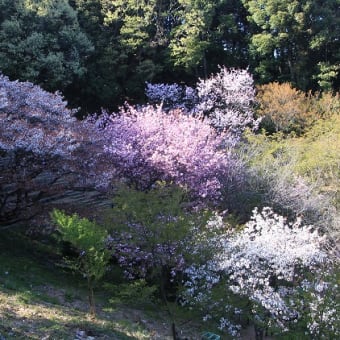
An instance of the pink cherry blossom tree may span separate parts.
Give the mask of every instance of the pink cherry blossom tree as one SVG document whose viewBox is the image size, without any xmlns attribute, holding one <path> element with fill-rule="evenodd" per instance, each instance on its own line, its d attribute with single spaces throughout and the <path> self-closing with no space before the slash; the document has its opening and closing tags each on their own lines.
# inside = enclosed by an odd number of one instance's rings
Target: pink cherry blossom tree
<svg viewBox="0 0 340 340">
<path fill-rule="evenodd" d="M 223 148 L 223 136 L 216 133 L 209 123 L 199 118 L 183 114 L 181 110 L 174 110 L 170 112 L 164 112 L 161 108 L 148 105 L 139 109 L 128 106 L 119 113 L 110 115 L 104 114 L 97 119 L 91 117 L 87 122 L 88 126 L 92 125 L 94 138 L 104 144 L 105 159 L 110 161 L 117 177 L 123 178 L 140 190 L 145 190 L 151 187 L 158 180 L 174 183 L 187 188 L 194 198 L 207 199 L 215 201 L 221 198 L 222 191 L 227 186 L 236 186 L 242 174 L 242 166 L 232 154 L 230 150 Z M 104 183 L 107 179 L 104 173 L 102 176 Z"/>
</svg>

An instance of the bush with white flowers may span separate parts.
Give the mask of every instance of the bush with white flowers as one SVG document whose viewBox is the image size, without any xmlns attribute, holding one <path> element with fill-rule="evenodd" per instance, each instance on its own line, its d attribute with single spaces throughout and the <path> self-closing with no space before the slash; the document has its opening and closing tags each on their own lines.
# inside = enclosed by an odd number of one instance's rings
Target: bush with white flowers
<svg viewBox="0 0 340 340">
<path fill-rule="evenodd" d="M 334 329 L 333 337 L 337 328 L 334 326 L 336 306 L 330 306 L 326 298 L 331 292 L 333 295 L 338 286 L 325 282 L 335 275 L 331 272 L 326 280 L 324 266 L 331 267 L 332 263 L 326 250 L 327 238 L 319 234 L 313 226 L 305 226 L 299 218 L 294 223 L 288 223 L 285 218 L 274 213 L 271 208 L 264 208 L 260 213 L 256 208 L 251 219 L 240 232 L 227 234 L 217 242 L 223 242 L 223 250 L 218 252 L 211 262 L 200 265 L 192 266 L 186 271 L 187 279 L 185 283 L 186 290 L 184 294 L 187 303 L 200 308 L 208 314 L 204 319 L 213 318 L 220 320 L 220 329 L 224 325 L 229 334 L 236 338 L 237 324 L 231 325 L 236 319 L 237 314 L 243 314 L 259 327 L 270 328 L 276 332 L 288 332 L 293 330 L 297 324 L 304 325 L 303 332 L 310 335 L 317 334 L 327 325 L 328 329 Z M 244 304 L 243 298 L 248 300 L 248 304 Z"/>
</svg>

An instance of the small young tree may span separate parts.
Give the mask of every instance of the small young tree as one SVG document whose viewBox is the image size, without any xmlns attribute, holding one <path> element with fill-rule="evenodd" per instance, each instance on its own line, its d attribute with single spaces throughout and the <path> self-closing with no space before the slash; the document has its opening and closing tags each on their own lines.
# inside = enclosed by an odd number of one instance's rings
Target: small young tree
<svg viewBox="0 0 340 340">
<path fill-rule="evenodd" d="M 158 182 L 149 191 L 141 191 L 122 185 L 115 195 L 113 209 L 109 216 L 108 222 L 111 229 L 110 244 L 112 244 L 114 253 L 117 257 L 119 264 L 125 269 L 127 277 L 131 278 L 142 277 L 156 278 L 159 284 L 162 297 L 165 298 L 165 287 L 171 271 L 173 275 L 182 269 L 187 255 L 186 251 L 190 244 L 189 239 L 193 236 L 191 230 L 203 228 L 207 219 L 207 213 L 191 213 L 185 208 L 188 203 L 185 191 L 178 186 Z"/>
<path fill-rule="evenodd" d="M 71 268 L 84 276 L 87 280 L 88 294 L 90 309 L 90 313 L 94 318 L 96 313 L 95 307 L 94 290 L 95 285 L 102 277 L 105 273 L 110 255 L 105 243 L 108 235 L 105 229 L 85 218 L 81 218 L 75 214 L 71 216 L 67 215 L 63 212 L 58 210 L 53 210 L 52 215 L 52 219 L 57 225 L 58 229 L 62 236 L 62 240 L 70 243 L 77 250 L 78 254 L 76 258 L 69 258 L 67 261 Z"/>
<path fill-rule="evenodd" d="M 210 214 L 206 212 L 189 213 L 186 207 L 186 192 L 177 186 L 163 183 L 157 183 L 148 191 L 140 191 L 127 187 L 122 187 L 115 196 L 113 209 L 108 221 L 111 232 L 109 239 L 109 246 L 112 246 L 113 254 L 117 259 L 119 264 L 124 270 L 127 277 L 131 279 L 140 278 L 145 278 L 158 286 L 161 297 L 171 317 L 173 317 L 168 301 L 168 293 L 167 288 L 172 281 L 178 281 L 178 274 L 182 272 L 193 253 L 192 246 L 196 238 L 201 236 L 205 231 Z M 174 319 L 173 328 L 175 337 Z"/>
</svg>

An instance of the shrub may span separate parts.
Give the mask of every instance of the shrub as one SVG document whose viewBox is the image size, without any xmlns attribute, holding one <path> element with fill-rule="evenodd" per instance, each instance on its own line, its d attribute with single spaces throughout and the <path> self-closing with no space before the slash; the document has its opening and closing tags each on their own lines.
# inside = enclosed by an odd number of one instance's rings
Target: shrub
<svg viewBox="0 0 340 340">
<path fill-rule="evenodd" d="M 55 209 L 52 213 L 52 219 L 57 225 L 63 241 L 69 242 L 72 246 L 76 248 L 78 255 L 76 258 L 66 260 L 72 269 L 79 272 L 87 279 L 88 289 L 88 295 L 91 315 L 95 317 L 94 285 L 105 273 L 109 258 L 109 252 L 106 248 L 105 242 L 107 238 L 107 232 L 97 224 L 85 218 L 81 218 L 75 214 L 71 216 L 67 215 L 63 212 Z"/>
<path fill-rule="evenodd" d="M 244 189 L 240 194 L 241 212 L 249 210 L 256 206 L 272 205 L 279 214 L 292 217 L 297 215 L 303 217 L 306 223 L 312 224 L 330 236 L 336 244 L 339 237 L 339 182 L 340 178 L 339 167 L 339 116 L 335 115 L 330 119 L 320 120 L 302 137 L 288 138 L 279 133 L 269 136 L 262 134 L 255 135 L 250 133 L 246 135 L 247 139 L 245 143 L 239 145 L 238 152 L 245 165 L 247 174 Z"/>
<path fill-rule="evenodd" d="M 276 132 L 281 131 L 286 134 L 293 132 L 297 134 L 301 134 L 319 118 L 319 115 L 312 109 L 311 94 L 306 95 L 305 93 L 292 87 L 291 83 L 284 83 L 280 84 L 275 82 L 264 85 L 258 86 L 258 92 L 256 97 L 258 102 L 257 114 L 263 117 L 262 126 L 270 132 Z"/>
<path fill-rule="evenodd" d="M 326 119 L 330 118 L 335 115 L 340 115 L 340 94 L 338 93 L 333 94 L 330 92 L 324 92 L 320 93 L 316 93 L 311 99 L 312 99 L 313 109 L 318 113 L 316 114 L 324 119 Z"/>
</svg>

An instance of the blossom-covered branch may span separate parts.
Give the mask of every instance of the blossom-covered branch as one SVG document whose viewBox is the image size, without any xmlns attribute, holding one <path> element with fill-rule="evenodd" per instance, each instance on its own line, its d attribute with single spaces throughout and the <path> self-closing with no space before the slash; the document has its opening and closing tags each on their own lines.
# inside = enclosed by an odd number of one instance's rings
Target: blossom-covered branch
<svg viewBox="0 0 340 340">
<path fill-rule="evenodd" d="M 231 135 L 238 136 L 248 127 L 257 129 L 260 119 L 254 118 L 255 91 L 254 82 L 250 73 L 246 70 L 228 69 L 222 66 L 216 75 L 212 75 L 207 79 L 199 79 L 195 89 L 177 84 L 155 84 L 147 83 L 146 91 L 146 95 L 150 103 L 162 103 L 168 109 L 180 108 L 190 114 L 204 116 L 217 131 L 227 132 Z"/>
<path fill-rule="evenodd" d="M 177 184 L 188 188 L 194 197 L 204 199 L 208 198 L 213 200 L 220 199 L 222 187 L 227 183 L 236 184 L 242 173 L 242 166 L 232 155 L 229 150 L 222 149 L 223 138 L 214 131 L 207 122 L 195 117 L 185 115 L 179 110 L 168 112 L 162 111 L 161 107 L 146 106 L 139 109 L 129 106 L 118 114 L 109 115 L 103 114 L 98 120 L 91 118 L 87 122 L 93 125 L 93 134 L 95 139 L 104 141 L 106 158 L 111 161 L 112 167 L 116 171 L 116 175 L 127 180 L 135 185 L 140 189 L 147 189 L 158 180 L 171 181 Z"/>
</svg>

